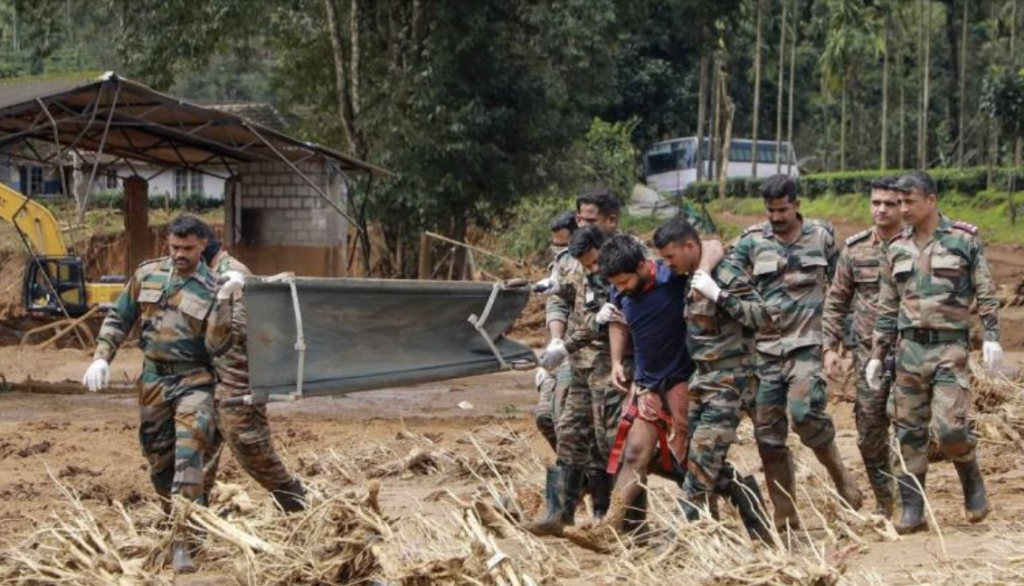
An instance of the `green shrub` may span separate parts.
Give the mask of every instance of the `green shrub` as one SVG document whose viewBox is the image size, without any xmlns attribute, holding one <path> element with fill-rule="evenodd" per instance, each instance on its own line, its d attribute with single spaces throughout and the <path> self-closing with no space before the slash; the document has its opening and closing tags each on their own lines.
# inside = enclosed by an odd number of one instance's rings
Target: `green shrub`
<svg viewBox="0 0 1024 586">
<path fill-rule="evenodd" d="M 223 200 L 196 193 L 175 197 L 165 194 L 151 195 L 148 202 L 149 209 L 165 209 L 187 211 L 196 213 L 219 208 L 223 206 Z M 124 209 L 124 196 L 123 192 L 112 191 L 96 193 L 90 198 L 90 209 Z"/>
<path fill-rule="evenodd" d="M 883 177 L 899 175 L 903 171 L 891 170 L 867 170 L 814 174 L 798 178 L 803 198 L 813 198 L 829 195 L 839 195 L 868 192 L 871 181 Z M 935 181 L 940 194 L 953 191 L 971 198 L 988 189 L 988 170 L 982 166 L 962 169 L 936 169 L 928 172 Z M 736 177 L 726 180 L 726 197 L 756 197 L 763 177 Z M 686 197 L 698 200 L 712 200 L 718 197 L 718 183 L 713 181 L 703 181 L 690 184 L 684 192 Z M 1024 169 L 1000 168 L 993 171 L 993 186 L 997 189 L 1003 189 L 1008 185 L 1011 174 L 1016 174 L 1017 185 L 1024 184 Z"/>
</svg>

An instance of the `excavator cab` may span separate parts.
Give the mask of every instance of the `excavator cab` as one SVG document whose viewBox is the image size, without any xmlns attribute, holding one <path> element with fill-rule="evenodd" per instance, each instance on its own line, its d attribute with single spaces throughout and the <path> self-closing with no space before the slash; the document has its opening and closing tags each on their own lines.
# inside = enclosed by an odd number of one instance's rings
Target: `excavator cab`
<svg viewBox="0 0 1024 586">
<path fill-rule="evenodd" d="M 62 316 L 66 313 L 72 317 L 80 316 L 88 310 L 85 275 L 81 259 L 73 257 L 39 257 L 28 261 L 25 271 L 23 297 L 24 307 L 27 311 L 47 313 Z"/>
</svg>

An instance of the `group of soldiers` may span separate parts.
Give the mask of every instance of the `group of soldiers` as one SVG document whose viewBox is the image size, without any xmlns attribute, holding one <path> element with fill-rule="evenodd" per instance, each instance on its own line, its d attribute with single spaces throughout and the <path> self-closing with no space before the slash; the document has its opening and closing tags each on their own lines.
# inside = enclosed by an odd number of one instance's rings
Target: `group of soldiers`
<svg viewBox="0 0 1024 586">
<path fill-rule="evenodd" d="M 856 376 L 855 411 L 857 440 L 879 516 L 892 517 L 897 486 L 902 512 L 896 528 L 902 535 L 927 529 L 924 502 L 930 438 L 954 464 L 962 484 L 967 521 L 977 523 L 991 510 L 975 452 L 976 436 L 968 420 L 970 405 L 969 370 L 971 306 L 976 306 L 983 326 L 982 357 L 987 368 L 997 371 L 1002 361 L 994 286 L 976 227 L 941 215 L 934 181 L 924 172 L 873 181 L 869 195 L 873 227 L 852 236 L 841 251 L 829 222 L 802 217 L 797 182 L 785 175 L 770 176 L 759 186 L 768 220 L 750 227 L 725 250 L 717 240 L 703 240 L 691 224 L 680 218 L 668 220 L 654 232 L 652 249 L 618 230 L 619 206 L 613 195 L 601 189 L 578 196 L 576 213 L 561 214 L 552 223 L 553 272 L 534 288 L 548 294 L 546 322 L 550 341 L 539 359 L 537 425 L 555 450 L 556 463 L 547 470 L 546 513 L 525 528 L 539 535 L 560 534 L 573 523 L 583 495 L 589 494 L 595 520 L 607 518 L 617 531 L 636 531 L 644 526 L 647 473 L 658 473 L 680 484 L 680 511 L 690 520 L 717 513 L 717 496 L 729 499 L 752 538 L 768 539 L 770 528 L 756 479 L 738 474 L 727 458 L 743 414 L 751 418 L 777 531 L 800 527 L 793 456 L 787 442 L 790 428 L 815 455 L 849 508 L 860 509 L 864 498 L 837 450 L 835 425 L 827 410 L 827 377 L 837 377 L 844 368 L 842 353 L 849 347 Z M 620 492 L 625 514 L 609 514 L 612 492 Z M 897 454 L 890 453 L 891 428 L 900 446 Z"/>
<path fill-rule="evenodd" d="M 273 447 L 265 406 L 246 404 L 239 398 L 249 394 L 248 362 L 246 348 L 246 316 L 241 294 L 249 269 L 223 249 L 208 225 L 193 216 L 178 216 L 167 226 L 170 256 L 141 264 L 102 323 L 93 360 L 82 381 L 94 393 L 109 385 L 110 363 L 136 323 L 144 359 L 139 384 L 140 442 L 152 483 L 168 514 L 180 499 L 206 505 L 215 482 L 221 449 L 226 442 L 241 467 L 269 492 L 282 511 L 293 512 L 305 509 L 305 486 L 287 470 Z M 171 544 L 169 557 L 176 573 L 196 571 L 192 555 L 200 543 L 200 535 L 188 533 L 179 535 Z"/>
</svg>

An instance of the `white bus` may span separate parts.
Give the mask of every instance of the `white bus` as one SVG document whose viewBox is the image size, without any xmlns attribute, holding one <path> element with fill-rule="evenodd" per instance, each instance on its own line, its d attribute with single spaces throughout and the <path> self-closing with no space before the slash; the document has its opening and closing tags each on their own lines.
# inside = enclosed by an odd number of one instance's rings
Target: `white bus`
<svg viewBox="0 0 1024 586">
<path fill-rule="evenodd" d="M 644 156 L 644 175 L 648 187 L 658 192 L 676 196 L 697 179 L 696 137 L 684 137 L 656 143 Z M 753 175 L 753 141 L 748 139 L 732 139 L 728 166 L 726 171 L 727 177 L 744 177 Z M 759 140 L 757 152 L 757 176 L 766 177 L 776 173 L 776 142 L 769 140 Z M 799 176 L 795 154 L 789 142 L 782 142 L 781 153 L 781 173 L 795 177 Z M 701 161 L 704 167 L 703 179 L 709 179 L 710 139 L 704 138 L 702 142 Z"/>
</svg>

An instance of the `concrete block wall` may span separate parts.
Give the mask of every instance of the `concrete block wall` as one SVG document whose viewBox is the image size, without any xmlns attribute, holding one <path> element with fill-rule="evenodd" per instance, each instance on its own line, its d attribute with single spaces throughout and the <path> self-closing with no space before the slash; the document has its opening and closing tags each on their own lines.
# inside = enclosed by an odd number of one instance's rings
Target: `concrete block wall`
<svg viewBox="0 0 1024 586">
<path fill-rule="evenodd" d="M 305 180 L 283 162 L 257 162 L 241 165 L 236 171 L 240 177 L 237 186 L 241 222 L 240 231 L 248 245 L 275 246 L 344 246 L 347 230 L 346 221 Z M 344 183 L 339 175 L 331 171 L 321 160 L 296 164 L 301 171 L 338 205 L 344 209 L 345 203 Z M 244 226 L 246 217 L 257 218 L 254 226 Z"/>
</svg>

